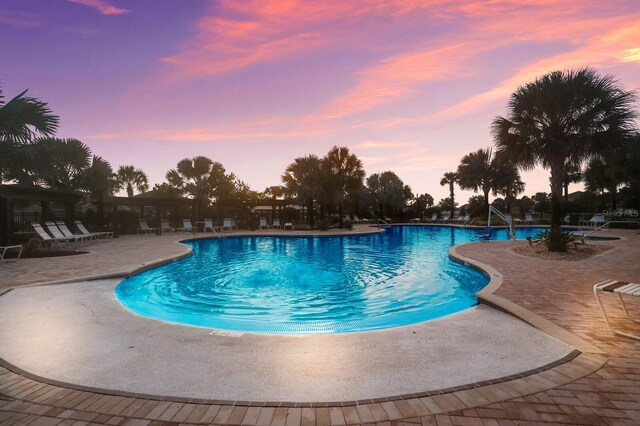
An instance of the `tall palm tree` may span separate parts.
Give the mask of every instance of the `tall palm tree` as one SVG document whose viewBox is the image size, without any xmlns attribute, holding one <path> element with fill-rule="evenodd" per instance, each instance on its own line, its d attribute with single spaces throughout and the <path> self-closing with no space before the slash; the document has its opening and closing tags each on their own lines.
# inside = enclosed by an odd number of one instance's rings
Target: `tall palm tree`
<svg viewBox="0 0 640 426">
<path fill-rule="evenodd" d="M 455 204 L 454 189 L 454 185 L 457 183 L 458 179 L 457 173 L 453 172 L 446 172 L 440 182 L 440 186 L 449 186 L 451 206 L 450 216 L 452 217 L 454 216 Z"/>
<path fill-rule="evenodd" d="M 192 158 L 186 158 L 178 162 L 177 167 L 168 171 L 166 175 L 166 179 L 170 185 L 180 191 L 181 194 L 186 194 L 192 197 L 196 202 L 196 220 L 199 219 L 199 213 L 203 207 L 207 206 L 212 198 L 221 199 L 227 196 L 232 190 L 234 183 L 235 176 L 225 174 L 225 169 L 219 162 L 215 162 L 208 158 L 203 156 L 199 156 Z"/>
<path fill-rule="evenodd" d="M 307 219 L 310 226 L 314 226 L 315 222 L 314 205 L 314 200 L 317 199 L 321 186 L 321 161 L 316 155 L 308 155 L 308 156 L 296 158 L 292 163 L 288 165 L 284 173 L 281 178 L 284 185 L 284 194 L 295 197 L 300 203 L 307 205 Z"/>
<path fill-rule="evenodd" d="M 344 227 L 343 215 L 344 205 L 344 199 L 348 196 L 357 194 L 358 190 L 362 187 L 365 174 L 362 162 L 355 154 L 350 153 L 348 147 L 340 147 L 334 146 L 321 161 L 321 166 L 326 178 L 326 188 L 330 197 L 337 203 L 339 215 L 340 227 Z"/>
<path fill-rule="evenodd" d="M 104 219 L 104 196 L 111 193 L 116 183 L 113 178 L 113 171 L 109 162 L 101 157 L 93 155 L 90 167 L 86 169 L 82 176 L 82 187 L 90 192 L 96 198 L 97 212 L 97 219 L 98 225 L 102 226 Z"/>
<path fill-rule="evenodd" d="M 501 195 L 505 197 L 505 201 L 507 208 L 507 212 L 511 214 L 511 209 L 513 202 L 518 195 L 524 192 L 525 184 L 522 180 L 519 172 L 516 166 L 508 163 L 498 164 L 498 172 L 495 177 L 493 183 L 493 189 L 494 195 Z"/>
<path fill-rule="evenodd" d="M 58 127 L 59 119 L 52 112 L 47 104 L 35 98 L 26 96 L 26 90 L 5 103 L 2 89 L 0 87 L 0 184 L 3 179 L 13 179 L 8 175 L 21 173 L 24 169 L 31 171 L 37 168 L 38 151 L 31 145 L 37 137 L 50 137 L 54 135 Z"/>
<path fill-rule="evenodd" d="M 42 153 L 46 153 L 49 157 L 46 165 L 43 165 L 35 174 L 36 181 L 50 188 L 61 190 L 72 191 L 80 189 L 82 186 L 83 175 L 91 164 L 91 151 L 89 147 L 82 142 L 76 139 L 43 138 L 38 140 L 36 145 Z"/>
<path fill-rule="evenodd" d="M 133 165 L 125 165 L 119 167 L 115 177 L 116 185 L 116 190 L 126 189 L 128 197 L 133 197 L 134 193 L 134 188 L 143 193 L 147 191 L 149 187 L 147 175 L 140 169 L 136 169 Z"/>
<path fill-rule="evenodd" d="M 590 67 L 575 71 L 551 72 L 519 88 L 510 97 L 507 117 L 497 117 L 492 124 L 492 133 L 499 152 L 503 153 L 520 168 L 528 170 L 539 164 L 551 171 L 551 200 L 552 216 L 549 249 L 555 251 L 566 249 L 561 242 L 562 194 L 564 175 L 568 165 L 580 165 L 585 161 L 613 148 L 630 135 L 634 127 L 635 114 L 631 108 L 635 98 L 633 93 L 624 91 L 611 75 L 601 76 Z"/>
<path fill-rule="evenodd" d="M 496 161 L 491 148 L 480 149 L 464 156 L 461 160 L 457 170 L 457 182 L 462 190 L 472 190 L 476 192 L 479 190 L 483 193 L 485 212 L 488 212 L 489 206 L 489 194 L 493 187 L 495 179 L 499 172 Z"/>
</svg>

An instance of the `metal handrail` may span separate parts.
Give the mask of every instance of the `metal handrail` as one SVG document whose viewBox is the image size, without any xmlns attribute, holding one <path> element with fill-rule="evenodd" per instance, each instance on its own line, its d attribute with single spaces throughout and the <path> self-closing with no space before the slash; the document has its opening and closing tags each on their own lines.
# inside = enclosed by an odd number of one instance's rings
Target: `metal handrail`
<svg viewBox="0 0 640 426">
<path fill-rule="evenodd" d="M 378 219 L 377 227 L 380 228 L 381 223 L 387 226 L 391 226 L 392 225 L 388 222 L 380 218 L 376 218 Z"/>
<path fill-rule="evenodd" d="M 617 220 L 615 221 L 609 221 L 585 234 L 583 234 L 581 238 L 583 244 L 585 240 L 588 236 L 589 236 L 597 231 L 598 231 L 612 223 L 636 223 L 640 225 L 640 221 L 633 221 Z"/>
<path fill-rule="evenodd" d="M 494 213 L 505 223 L 505 227 L 507 230 L 511 239 L 515 240 L 514 220 L 511 216 L 511 220 L 508 220 L 506 216 L 496 208 L 492 205 L 490 205 L 488 215 L 488 224 L 487 226 L 491 227 L 491 213 Z"/>
</svg>

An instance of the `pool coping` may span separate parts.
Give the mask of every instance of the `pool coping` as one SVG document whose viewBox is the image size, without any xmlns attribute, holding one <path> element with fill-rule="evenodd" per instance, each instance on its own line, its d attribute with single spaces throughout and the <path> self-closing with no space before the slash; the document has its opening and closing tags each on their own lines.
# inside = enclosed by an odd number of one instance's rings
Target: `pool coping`
<svg viewBox="0 0 640 426">
<path fill-rule="evenodd" d="M 549 321 L 508 300 L 493 294 L 501 287 L 503 280 L 502 275 L 495 268 L 458 254 L 455 248 L 470 244 L 487 244 L 492 242 L 478 242 L 454 246 L 449 249 L 449 255 L 454 259 L 479 270 L 489 276 L 491 282 L 477 294 L 479 302 L 517 317 L 540 330 L 576 349 L 560 359 L 534 369 L 508 376 L 443 389 L 371 399 L 351 401 L 313 402 L 211 400 L 136 393 L 84 386 L 54 380 L 32 374 L 0 358 L 0 367 L 26 378 L 51 385 L 76 390 L 116 396 L 188 403 L 227 405 L 231 406 L 308 408 L 352 406 L 374 404 L 396 401 L 418 399 L 426 404 L 425 399 L 437 405 L 438 398 L 451 395 L 456 399 L 451 409 L 441 409 L 437 412 L 453 411 L 459 409 L 471 408 L 532 394 L 575 381 L 602 368 L 608 360 L 602 351 L 590 343 Z M 111 278 L 125 278 L 136 273 L 189 256 L 192 252 L 192 248 L 182 243 L 187 241 L 213 237 L 211 235 L 190 237 L 171 242 L 184 246 L 184 251 L 174 256 L 154 260 L 128 271 L 33 284 L 32 286 L 51 285 Z M 220 236 L 223 238 L 241 236 L 284 236 L 279 233 L 275 234 L 268 233 L 260 234 L 242 232 Z M 338 233 L 323 236 L 366 235 L 382 231 L 378 230 L 371 232 L 362 232 L 358 234 Z M 311 235 L 289 235 L 285 237 L 310 236 Z M 416 226 L 433 224 L 407 224 Z M 7 289 L 0 297 L 11 290 Z"/>
</svg>

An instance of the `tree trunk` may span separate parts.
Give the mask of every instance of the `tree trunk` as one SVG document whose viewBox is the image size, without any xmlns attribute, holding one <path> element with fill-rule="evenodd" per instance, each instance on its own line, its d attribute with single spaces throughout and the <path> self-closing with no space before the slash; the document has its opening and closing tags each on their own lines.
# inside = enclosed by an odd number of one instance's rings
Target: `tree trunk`
<svg viewBox="0 0 640 426">
<path fill-rule="evenodd" d="M 339 218 L 339 228 L 343 228 L 344 227 L 343 212 L 343 200 L 340 200 L 338 204 Z"/>
<path fill-rule="evenodd" d="M 454 186 L 453 181 L 450 185 L 450 191 L 451 205 L 450 218 L 452 218 L 454 217 L 455 205 L 454 190 Z"/>
<path fill-rule="evenodd" d="M 314 227 L 315 225 L 314 215 L 313 200 L 312 198 L 309 198 L 308 203 L 308 218 L 310 227 Z"/>
<path fill-rule="evenodd" d="M 489 208 L 489 200 L 488 195 L 489 197 L 489 191 L 485 191 L 487 192 L 484 192 L 484 211 L 487 215 L 488 214 Z"/>
<path fill-rule="evenodd" d="M 562 201 L 563 185 L 563 162 L 554 162 L 551 166 L 551 224 L 549 244 L 548 247 L 550 251 L 566 251 L 566 247 L 562 245 L 561 240 L 562 209 L 563 205 Z"/>
</svg>

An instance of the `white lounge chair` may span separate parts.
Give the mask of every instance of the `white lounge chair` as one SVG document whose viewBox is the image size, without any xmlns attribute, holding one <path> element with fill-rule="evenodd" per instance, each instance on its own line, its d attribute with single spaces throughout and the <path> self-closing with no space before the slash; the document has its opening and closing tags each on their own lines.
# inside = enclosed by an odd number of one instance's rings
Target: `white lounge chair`
<svg viewBox="0 0 640 426">
<path fill-rule="evenodd" d="M 103 239 L 108 239 L 113 238 L 114 233 L 110 231 L 92 232 L 88 231 L 88 230 L 81 221 L 77 220 L 76 219 L 75 224 L 78 229 L 83 235 L 90 236 L 94 238 Z"/>
<path fill-rule="evenodd" d="M 0 261 L 3 263 L 8 263 L 9 260 L 6 257 L 7 252 L 17 251 L 17 256 L 14 258 L 10 258 L 11 261 L 17 261 L 20 257 L 23 249 L 23 245 L 15 245 L 11 246 L 4 246 L 0 247 Z"/>
<path fill-rule="evenodd" d="M 433 213 L 431 219 L 428 220 L 428 222 L 432 223 L 436 223 L 438 219 L 438 213 Z"/>
<path fill-rule="evenodd" d="M 270 227 L 267 222 L 267 219 L 264 217 L 260 217 L 259 220 L 259 229 L 269 229 Z"/>
<path fill-rule="evenodd" d="M 64 221 L 56 221 L 55 223 L 57 227 L 63 235 L 64 236 L 70 238 L 76 238 L 77 243 L 78 242 L 85 242 L 90 240 L 94 238 L 91 237 L 83 234 L 77 235 L 71 232 Z"/>
<path fill-rule="evenodd" d="M 357 215 L 353 215 L 353 223 L 358 224 L 366 223 L 364 221 L 360 219 Z"/>
<path fill-rule="evenodd" d="M 471 220 L 470 215 L 471 214 L 467 214 L 459 218 L 458 219 L 458 223 L 463 224 L 463 225 L 467 223 Z"/>
<path fill-rule="evenodd" d="M 446 214 L 440 219 L 440 223 L 444 223 L 449 222 L 450 216 L 450 214 Z"/>
<path fill-rule="evenodd" d="M 61 238 L 55 238 L 48 234 L 39 222 L 32 222 L 31 225 L 41 239 L 41 243 L 43 247 L 47 247 L 47 246 L 51 247 L 55 242 L 61 250 L 64 242 L 67 246 L 67 247 L 71 247 L 71 243 L 70 239 L 65 237 Z"/>
<path fill-rule="evenodd" d="M 139 219 L 139 226 L 138 233 L 141 234 L 145 234 L 154 233 L 160 229 L 158 228 L 153 228 L 149 227 L 149 226 L 145 219 Z"/>
<path fill-rule="evenodd" d="M 580 221 L 580 225 L 592 226 L 596 227 L 601 225 L 605 223 L 604 213 L 596 213 L 588 220 L 584 220 Z"/>
<path fill-rule="evenodd" d="M 86 236 L 78 237 L 74 236 L 73 234 L 69 235 L 64 235 L 57 226 L 55 222 L 51 221 L 47 221 L 45 224 L 47 230 L 54 238 L 58 239 L 62 239 L 67 238 L 70 246 L 73 243 L 79 243 L 87 240 Z"/>
<path fill-rule="evenodd" d="M 525 220 L 524 220 L 527 224 L 531 225 L 535 223 L 535 221 L 532 213 L 525 213 Z"/>
<path fill-rule="evenodd" d="M 420 223 L 421 221 L 422 220 L 418 217 L 410 219 L 410 223 Z"/>
<path fill-rule="evenodd" d="M 181 230 L 194 233 L 198 232 L 198 228 L 194 227 L 192 224 L 190 219 L 183 219 L 182 222 L 183 222 L 183 226 L 181 229 Z"/>
<path fill-rule="evenodd" d="M 203 231 L 206 232 L 208 228 L 209 229 L 213 232 L 217 232 L 219 227 L 214 226 L 213 221 L 212 219 L 204 219 Z"/>
<path fill-rule="evenodd" d="M 168 219 L 161 219 L 160 222 L 160 228 L 161 232 L 170 232 L 176 230 L 170 226 L 169 221 Z"/>
<path fill-rule="evenodd" d="M 227 230 L 234 230 L 234 224 L 232 219 L 230 218 L 224 218 L 223 220 L 223 224 L 221 229 L 222 231 Z"/>
<path fill-rule="evenodd" d="M 272 228 L 275 229 L 281 229 L 281 226 L 279 218 L 275 218 L 273 219 Z"/>
<path fill-rule="evenodd" d="M 640 336 L 624 332 L 614 329 L 609 320 L 602 302 L 599 296 L 599 292 L 608 292 L 617 295 L 623 311 L 626 314 L 627 318 L 636 323 L 640 323 L 640 319 L 636 319 L 631 317 L 622 296 L 640 297 L 640 284 L 631 283 L 613 280 L 607 280 L 594 285 L 594 294 L 598 303 L 606 324 L 611 330 L 615 334 L 631 338 L 636 340 L 640 340 Z"/>
</svg>

